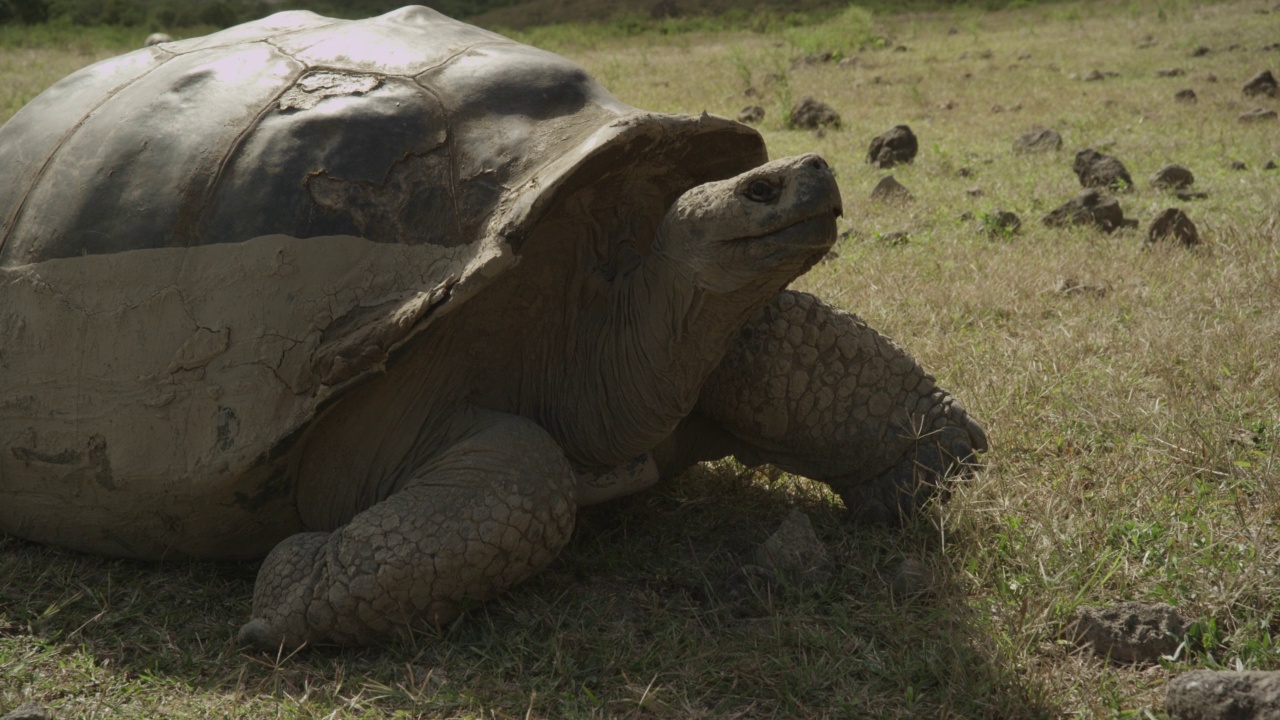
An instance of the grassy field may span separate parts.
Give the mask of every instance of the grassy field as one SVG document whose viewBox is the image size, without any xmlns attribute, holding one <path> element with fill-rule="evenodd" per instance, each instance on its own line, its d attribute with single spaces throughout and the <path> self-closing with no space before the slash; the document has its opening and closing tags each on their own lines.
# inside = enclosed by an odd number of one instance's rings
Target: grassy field
<svg viewBox="0 0 1280 720">
<path fill-rule="evenodd" d="M 1210 3 L 1134 0 L 1120 3 L 1071 2 L 985 14 L 970 11 L 874 16 L 852 11 L 824 26 L 755 33 L 617 36 L 598 29 L 560 26 L 523 35 L 582 63 L 624 101 L 653 110 L 734 115 L 747 103 L 766 107 L 762 130 L 775 157 L 817 150 L 836 168 L 846 203 L 838 254 L 797 283 L 857 313 L 907 347 L 984 423 L 992 443 L 983 469 L 957 488 L 950 502 L 901 531 L 852 526 L 827 491 L 808 482 L 724 464 L 700 469 L 650 492 L 583 512 L 571 545 L 547 572 L 448 628 L 389 648 L 269 657 L 238 650 L 232 637 L 247 615 L 255 566 L 197 564 L 145 565 L 83 557 L 0 537 L 0 714 L 28 699 L 48 706 L 57 717 L 384 718 L 394 717 L 1163 718 L 1163 687 L 1179 672 L 1195 668 L 1280 669 L 1280 169 L 1280 122 L 1240 124 L 1238 114 L 1280 100 L 1244 97 L 1240 86 L 1260 69 L 1280 70 L 1280 8 L 1271 0 Z M 1058 639 L 1075 608 L 1129 599 L 1171 603 L 1194 624 L 1180 652 L 1148 667 L 1113 666 Z M 816 592 L 736 593 L 731 578 L 794 507 L 806 512 L 838 565 L 833 580 Z M 65 72 L 136 42 L 106 33 L 45 41 L 0 34 L 0 120 Z M 1039 217 L 1078 191 L 1071 156 L 1090 145 L 1125 161 L 1137 183 L 1119 202 L 1142 230 L 1116 233 L 1045 228 Z M 922 141 L 917 162 L 891 171 L 917 198 L 904 206 L 872 203 L 867 193 L 884 173 L 863 162 L 870 137 L 900 122 L 910 125 Z M 1177 206 L 1189 213 L 1205 241 L 1200 247 L 1144 246 L 1146 226 L 1161 209 Z M 818 134 L 784 127 L 789 104 L 808 94 L 828 102 L 843 116 L 842 128 Z M 1146 177 L 1170 161 L 1190 167 L 1207 198 L 1182 202 L 1150 187 Z M 1057 129 L 1066 141 L 1061 153 L 1017 157 L 1010 142 L 1037 124 Z M 928 569 L 928 592 L 895 598 L 888 583 L 907 557 Z M 994 239 L 976 230 L 981 217 L 1001 208 L 1022 216 L 1022 233 Z M 812 49 L 839 50 L 844 63 L 796 63 Z M 1196 105 L 1172 101 L 1183 87 L 1196 90 Z M 1084 82 L 1090 70 L 1117 73 Z"/>
</svg>

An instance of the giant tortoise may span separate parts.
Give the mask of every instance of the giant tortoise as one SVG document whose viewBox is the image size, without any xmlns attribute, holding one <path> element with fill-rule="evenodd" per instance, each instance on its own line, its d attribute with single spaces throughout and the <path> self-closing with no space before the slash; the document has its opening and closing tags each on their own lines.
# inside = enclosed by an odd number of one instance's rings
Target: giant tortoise
<svg viewBox="0 0 1280 720">
<path fill-rule="evenodd" d="M 204 37 L 155 45 L 79 70 L 38 96 L 0 130 L 0 531 L 81 551 L 133 558 L 264 558 L 243 639 L 263 646 L 379 642 L 413 627 L 448 622 L 469 602 L 488 599 L 546 566 L 569 540 L 576 508 L 641 490 L 700 461 L 733 455 L 749 465 L 764 463 L 828 483 L 857 517 L 891 520 L 911 513 L 987 442 L 976 422 L 905 352 L 853 316 L 785 286 L 828 253 L 842 206 L 832 171 L 815 154 L 771 161 L 756 131 L 720 117 L 648 113 L 619 102 L 576 64 L 417 6 L 352 22 L 288 11 Z"/>
</svg>

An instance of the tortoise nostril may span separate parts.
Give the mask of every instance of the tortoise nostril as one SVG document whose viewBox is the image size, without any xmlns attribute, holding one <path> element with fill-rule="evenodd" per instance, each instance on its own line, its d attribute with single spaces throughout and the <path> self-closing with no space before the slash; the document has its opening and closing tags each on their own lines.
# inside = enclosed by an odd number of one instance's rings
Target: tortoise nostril
<svg viewBox="0 0 1280 720">
<path fill-rule="evenodd" d="M 813 156 L 808 160 L 807 164 L 811 167 L 818 170 L 829 170 L 829 166 L 821 157 Z"/>
</svg>

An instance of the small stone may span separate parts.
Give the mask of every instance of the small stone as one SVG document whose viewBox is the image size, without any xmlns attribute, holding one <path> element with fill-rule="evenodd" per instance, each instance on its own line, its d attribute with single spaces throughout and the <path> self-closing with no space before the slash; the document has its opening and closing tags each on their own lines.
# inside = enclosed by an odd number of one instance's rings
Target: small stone
<svg viewBox="0 0 1280 720">
<path fill-rule="evenodd" d="M 1086 295 L 1096 297 L 1104 297 L 1111 289 L 1109 285 L 1084 283 L 1073 277 L 1068 276 L 1059 279 L 1052 290 L 1055 294 L 1064 295 Z"/>
<path fill-rule="evenodd" d="M 1152 174 L 1149 180 L 1152 186 L 1161 189 L 1182 189 L 1193 185 L 1195 179 L 1193 173 L 1185 167 L 1175 164 L 1168 164 Z"/>
<path fill-rule="evenodd" d="M 872 200 L 891 202 L 907 202 L 913 200 L 913 196 L 907 188 L 901 184 L 891 175 L 887 175 L 875 185 L 870 194 Z"/>
<path fill-rule="evenodd" d="M 1177 208 L 1169 208 L 1158 215 L 1152 222 L 1148 231 L 1148 242 L 1153 244 L 1169 239 L 1177 240 L 1184 246 L 1193 246 L 1199 244 L 1200 240 L 1196 226 L 1184 212 Z"/>
<path fill-rule="evenodd" d="M 1264 170 L 1274 170 L 1279 167 L 1275 160 L 1269 160 L 1263 167 Z"/>
<path fill-rule="evenodd" d="M 890 593 L 897 599 L 903 599 L 926 594 L 933 590 L 938 584 L 935 576 L 922 562 L 912 557 L 905 557 L 894 571 L 889 583 Z"/>
<path fill-rule="evenodd" d="M 792 128 L 809 129 L 815 129 L 823 127 L 839 128 L 841 124 L 841 119 L 838 113 L 828 105 L 811 97 L 805 96 L 792 108 L 789 118 L 789 124 Z"/>
<path fill-rule="evenodd" d="M 28 702 L 19 706 L 8 713 L 0 717 L 0 720 L 52 720 L 52 715 L 43 707 L 33 702 Z"/>
<path fill-rule="evenodd" d="M 1211 83 L 1217 83 L 1219 80 L 1218 76 L 1214 73 L 1210 72 L 1203 75 L 1204 81 Z"/>
<path fill-rule="evenodd" d="M 1170 720 L 1271 720 L 1280 716 L 1280 671 L 1221 671 L 1197 670 L 1178 675 L 1169 684 L 1166 691 L 1165 709 Z"/>
<path fill-rule="evenodd" d="M 887 169 L 899 164 L 907 164 L 912 163 L 918 152 L 918 139 L 907 125 L 897 125 L 872 139 L 866 158 L 868 162 L 881 169 Z"/>
<path fill-rule="evenodd" d="M 1158 69 L 1155 73 L 1157 77 L 1177 77 L 1185 75 L 1185 71 L 1181 68 L 1175 68 Z"/>
<path fill-rule="evenodd" d="M 1089 188 L 1044 216 L 1042 222 L 1049 227 L 1066 227 L 1078 225 L 1092 225 L 1108 233 L 1112 232 L 1124 225 L 1123 211 L 1115 198 L 1098 189 Z"/>
<path fill-rule="evenodd" d="M 1244 162 L 1236 160 L 1231 162 L 1228 167 L 1230 170 L 1239 171 L 1243 171 L 1247 170 L 1247 166 Z"/>
<path fill-rule="evenodd" d="M 1198 46 L 1190 53 L 1191 57 L 1202 57 L 1207 55 L 1212 52 L 1211 48 L 1204 46 Z"/>
<path fill-rule="evenodd" d="M 1061 135 L 1054 130 L 1047 128 L 1033 128 L 1017 137 L 1013 143 L 1013 150 L 1015 154 L 1029 154 L 1059 151 L 1062 147 L 1063 141 Z"/>
<path fill-rule="evenodd" d="M 1098 152 L 1090 147 L 1077 153 L 1073 162 L 1073 169 L 1083 187 L 1090 188 L 1108 188 L 1114 191 L 1126 191 L 1133 188 L 1134 183 L 1123 163 L 1115 157 Z"/>
<path fill-rule="evenodd" d="M 881 241 L 891 246 L 897 246 L 906 245 L 910 239 L 910 234 L 905 231 L 894 231 L 878 236 Z"/>
<path fill-rule="evenodd" d="M 1019 232 L 1022 224 L 1020 218 L 1014 213 L 1006 210 L 998 209 L 988 214 L 984 214 L 981 230 L 991 237 L 1011 237 Z"/>
<path fill-rule="evenodd" d="M 1242 89 L 1244 94 L 1249 97 L 1264 95 L 1270 97 L 1275 97 L 1280 89 L 1276 79 L 1270 70 L 1263 70 L 1248 80 L 1244 85 Z"/>
<path fill-rule="evenodd" d="M 765 116 L 765 111 L 763 107 L 759 105 L 748 105 L 738 113 L 737 120 L 742 123 L 749 124 L 755 124 L 761 122 Z"/>
<path fill-rule="evenodd" d="M 965 190 L 965 192 L 969 197 L 981 197 L 983 194 L 983 190 L 979 187 L 971 187 Z"/>
<path fill-rule="evenodd" d="M 974 175 L 974 171 L 970 167 L 966 166 L 963 166 L 957 169 L 956 173 L 958 177 L 966 178 L 970 177 Z"/>
<path fill-rule="evenodd" d="M 799 510 L 792 510 L 773 534 L 754 550 L 755 564 L 771 572 L 782 581 L 806 588 L 816 587 L 828 581 L 832 573 L 832 563 L 827 549 L 815 535 L 809 517 Z"/>
<path fill-rule="evenodd" d="M 1180 190 L 1175 193 L 1175 197 L 1181 200 L 1188 201 L 1205 199 L 1209 197 L 1209 192 L 1199 191 Z"/>
<path fill-rule="evenodd" d="M 1251 123 L 1263 121 L 1271 121 L 1277 119 L 1277 112 L 1273 110 L 1262 108 L 1256 108 L 1241 114 L 1238 119 L 1242 123 Z"/>
<path fill-rule="evenodd" d="M 1118 664 L 1155 663 L 1164 655 L 1171 655 L 1178 647 L 1185 633 L 1186 622 L 1172 606 L 1156 603 L 1122 602 L 1112 606 L 1088 606 L 1079 608 L 1075 616 L 1064 632 L 1064 637 L 1078 646 L 1090 649 L 1096 654 Z"/>
<path fill-rule="evenodd" d="M 1193 89 L 1188 88 L 1178 91 L 1174 96 L 1175 101 L 1185 103 L 1196 103 L 1198 99 L 1197 95 Z"/>
<path fill-rule="evenodd" d="M 1083 80 L 1087 82 L 1094 82 L 1103 80 L 1106 76 L 1100 71 L 1095 69 L 1091 71 L 1083 77 Z"/>
</svg>

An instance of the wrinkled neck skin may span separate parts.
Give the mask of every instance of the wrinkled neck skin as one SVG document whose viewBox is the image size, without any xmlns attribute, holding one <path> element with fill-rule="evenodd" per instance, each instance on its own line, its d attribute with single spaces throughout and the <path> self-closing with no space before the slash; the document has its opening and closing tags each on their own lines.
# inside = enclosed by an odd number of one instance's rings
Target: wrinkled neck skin
<svg viewBox="0 0 1280 720">
<path fill-rule="evenodd" d="M 705 288 L 693 266 L 658 250 L 608 283 L 597 283 L 584 294 L 577 327 L 569 329 L 564 359 L 546 365 L 565 369 L 544 392 L 559 400 L 548 404 L 561 412 L 539 420 L 560 440 L 571 460 L 587 467 L 608 468 L 647 452 L 672 433 L 679 422 L 692 411 L 700 388 L 719 363 L 748 317 L 806 268 L 798 260 L 780 264 L 772 273 L 747 279 L 732 289 L 714 291 Z M 654 248 L 661 248 L 664 242 L 660 232 Z"/>
</svg>

